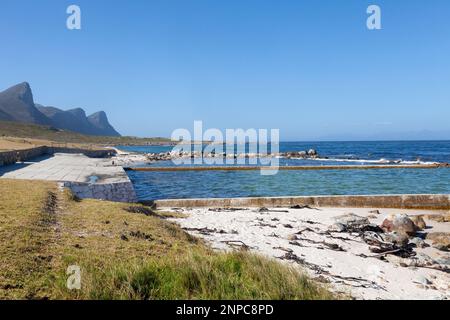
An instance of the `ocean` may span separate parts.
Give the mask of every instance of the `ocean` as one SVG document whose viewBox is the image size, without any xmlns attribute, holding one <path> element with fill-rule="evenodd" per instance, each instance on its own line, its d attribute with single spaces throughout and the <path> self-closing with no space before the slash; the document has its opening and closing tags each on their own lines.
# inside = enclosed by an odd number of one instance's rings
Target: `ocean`
<svg viewBox="0 0 450 320">
<path fill-rule="evenodd" d="M 139 199 L 146 200 L 184 198 L 204 198 L 280 196 L 373 194 L 446 194 L 450 193 L 450 168 L 438 168 L 434 169 L 394 169 L 358 170 L 280 171 L 274 176 L 262 176 L 259 171 L 204 171 L 158 172 L 129 171 L 128 175 L 133 183 Z M 391 163 L 411 164 L 416 163 L 450 163 L 450 141 L 375 141 L 365 142 L 280 142 L 279 152 L 298 151 L 314 149 L 320 154 L 319 159 L 279 159 L 280 166 L 303 165 L 369 165 Z M 172 150 L 172 146 L 117 146 L 121 150 L 146 153 L 166 152 Z M 145 166 L 173 166 L 171 160 Z"/>
</svg>

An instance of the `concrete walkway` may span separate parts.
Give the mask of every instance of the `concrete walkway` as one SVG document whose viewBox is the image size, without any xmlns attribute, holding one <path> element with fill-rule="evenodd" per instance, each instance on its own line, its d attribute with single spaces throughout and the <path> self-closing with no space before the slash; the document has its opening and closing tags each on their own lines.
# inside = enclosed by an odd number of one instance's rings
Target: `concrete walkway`
<svg viewBox="0 0 450 320">
<path fill-rule="evenodd" d="M 91 182 L 91 177 L 96 176 L 99 178 L 97 182 L 111 183 L 128 181 L 128 178 L 121 166 L 112 166 L 110 160 L 89 158 L 80 154 L 55 154 L 55 156 L 45 160 L 29 165 L 17 170 L 6 173 L 1 178 L 17 179 L 40 180 L 61 181 L 84 182 Z"/>
<path fill-rule="evenodd" d="M 113 166 L 111 159 L 102 159 L 92 158 L 79 154 L 56 154 L 52 157 L 38 162 L 27 164 L 18 164 L 2 168 L 0 172 L 1 178 L 10 179 L 42 180 L 62 182 L 65 187 L 71 188 L 74 193 L 81 198 L 93 198 L 128 202 L 132 202 L 136 201 L 136 196 L 132 185 L 127 175 L 121 166 Z"/>
</svg>

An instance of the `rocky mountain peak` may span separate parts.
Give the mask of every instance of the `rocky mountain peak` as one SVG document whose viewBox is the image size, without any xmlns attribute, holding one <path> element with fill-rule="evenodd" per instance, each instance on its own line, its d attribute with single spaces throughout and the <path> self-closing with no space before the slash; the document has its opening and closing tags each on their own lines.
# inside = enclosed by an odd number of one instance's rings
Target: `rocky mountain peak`
<svg viewBox="0 0 450 320">
<path fill-rule="evenodd" d="M 65 111 L 55 107 L 48 107 L 40 105 L 34 103 L 33 94 L 29 83 L 23 82 L 5 90 L 6 91 L 0 92 L 0 120 L 7 121 L 13 121 L 46 125 L 50 125 L 57 128 L 81 133 L 89 135 L 116 136 L 121 136 L 111 125 L 108 120 L 106 113 L 103 111 L 97 112 L 88 117 L 82 108 L 76 108 Z"/>
</svg>

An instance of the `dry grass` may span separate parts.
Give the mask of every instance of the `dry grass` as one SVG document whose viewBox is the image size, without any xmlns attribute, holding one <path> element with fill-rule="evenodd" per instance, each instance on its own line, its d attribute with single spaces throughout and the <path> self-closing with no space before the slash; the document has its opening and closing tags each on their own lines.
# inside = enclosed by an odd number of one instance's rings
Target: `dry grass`
<svg viewBox="0 0 450 320">
<path fill-rule="evenodd" d="M 204 243 L 186 233 L 176 225 L 164 219 L 164 213 L 155 216 L 129 212 L 130 205 L 104 201 L 75 199 L 67 192 L 58 191 L 53 183 L 4 180 L 0 180 L 0 298 L 13 299 L 43 298 L 58 299 L 328 299 L 333 297 L 329 292 L 296 271 L 273 261 L 245 252 L 238 252 L 226 254 L 213 252 Z M 66 287 L 67 277 L 66 272 L 68 265 L 78 265 L 82 271 L 82 289 L 70 291 Z M 53 195 L 57 195 L 57 207 Z"/>
<path fill-rule="evenodd" d="M 5 151 L 18 150 L 32 148 L 40 146 L 45 145 L 45 144 L 38 140 L 30 139 L 17 138 L 3 137 L 4 138 L 0 138 L 0 151 Z"/>
<path fill-rule="evenodd" d="M 40 139 L 27 138 L 7 137 L 0 137 L 0 151 L 7 151 L 27 149 L 43 146 L 55 146 L 69 148 L 76 148 L 91 149 L 98 148 L 97 146 L 92 144 L 78 143 L 60 143 L 48 140 Z"/>
<path fill-rule="evenodd" d="M 170 143 L 170 139 L 162 138 L 153 138 L 121 137 L 111 137 L 93 136 L 85 135 L 69 131 L 56 129 L 51 127 L 32 124 L 28 124 L 15 122 L 0 121 L 0 137 L 3 138 L 10 139 L 9 137 L 21 138 L 26 140 L 25 144 L 29 143 L 33 144 L 33 140 L 37 141 L 40 140 L 46 145 L 57 144 L 70 144 L 78 147 L 81 146 L 92 145 L 96 146 L 105 145 L 109 146 L 122 145 L 140 145 L 164 143 Z M 21 143 L 17 147 L 22 148 Z"/>
<path fill-rule="evenodd" d="M 0 183 L 0 291 L 0 299 L 7 298 L 43 298 L 46 294 L 46 279 L 49 265 L 53 256 L 51 246 L 55 239 L 55 235 L 52 214 L 45 205 L 50 195 L 56 192 L 55 184 L 51 183 L 38 183 L 27 181 L 2 181 Z"/>
</svg>

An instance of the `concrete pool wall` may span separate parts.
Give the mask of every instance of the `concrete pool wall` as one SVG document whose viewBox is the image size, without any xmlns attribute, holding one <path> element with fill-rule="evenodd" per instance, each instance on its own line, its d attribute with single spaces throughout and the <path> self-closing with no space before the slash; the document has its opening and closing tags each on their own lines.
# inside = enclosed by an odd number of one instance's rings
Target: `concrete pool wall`
<svg viewBox="0 0 450 320">
<path fill-rule="evenodd" d="M 309 196 L 287 197 L 264 197 L 242 198 L 216 198 L 194 199 L 179 199 L 159 200 L 153 201 L 157 208 L 192 207 L 192 208 L 199 207 L 289 207 L 297 205 L 301 206 L 324 207 L 336 207 L 383 208 L 416 209 L 441 210 L 450 210 L 450 195 L 446 194 L 404 194 L 402 195 L 354 195 L 332 196 Z"/>
<path fill-rule="evenodd" d="M 62 147 L 42 146 L 40 147 L 10 151 L 6 151 L 0 152 L 0 166 L 15 164 L 17 162 L 21 162 L 30 160 L 46 155 L 53 155 L 57 153 L 74 154 L 82 154 L 88 157 L 97 158 L 103 158 L 108 157 L 117 153 L 111 149 L 86 149 L 74 148 Z"/>
<path fill-rule="evenodd" d="M 1 178 L 6 179 L 41 180 L 59 182 L 61 186 L 71 189 L 74 195 L 80 198 L 90 198 L 122 202 L 137 202 L 137 198 L 132 183 L 121 166 L 116 166 L 108 159 L 90 158 L 82 154 L 62 154 L 56 153 L 54 156 L 44 160 L 22 165 L 17 164 L 1 168 L 6 172 L 0 172 Z"/>
<path fill-rule="evenodd" d="M 117 182 L 109 183 L 84 183 L 68 181 L 61 182 L 61 187 L 69 188 L 74 195 L 81 199 L 99 199 L 118 202 L 125 202 L 130 203 L 137 202 L 137 198 L 132 184 L 130 181 Z"/>
</svg>

